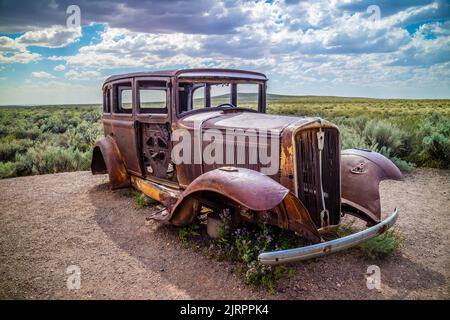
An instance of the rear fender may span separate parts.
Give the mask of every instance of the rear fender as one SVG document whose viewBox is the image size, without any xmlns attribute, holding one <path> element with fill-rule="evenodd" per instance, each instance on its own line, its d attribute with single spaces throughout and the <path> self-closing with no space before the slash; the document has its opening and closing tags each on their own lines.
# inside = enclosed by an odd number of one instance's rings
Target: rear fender
<svg viewBox="0 0 450 320">
<path fill-rule="evenodd" d="M 115 141 L 110 135 L 97 141 L 94 147 L 91 165 L 91 170 L 92 174 L 101 174 L 108 173 L 112 189 L 127 187 L 130 185 L 130 179 L 118 148 Z"/>
<path fill-rule="evenodd" d="M 381 212 L 379 188 L 379 183 L 384 179 L 402 180 L 402 175 L 399 169 L 386 157 L 374 151 L 358 149 L 348 149 L 341 152 L 341 181 L 342 203 L 342 212 L 351 214 L 359 217 L 366 221 L 371 225 L 379 223 L 381 218 Z"/>
<path fill-rule="evenodd" d="M 267 176 L 259 172 L 243 168 L 223 167 L 205 173 L 194 180 L 186 189 L 171 210 L 169 222 L 175 225 L 185 225 L 191 222 L 197 214 L 200 202 L 214 201 L 223 198 L 234 207 L 254 212 L 258 216 L 269 213 L 269 223 L 294 231 L 313 243 L 319 243 L 322 239 L 307 210 L 299 200 L 286 188 Z M 222 203 L 224 201 L 216 201 Z"/>
</svg>

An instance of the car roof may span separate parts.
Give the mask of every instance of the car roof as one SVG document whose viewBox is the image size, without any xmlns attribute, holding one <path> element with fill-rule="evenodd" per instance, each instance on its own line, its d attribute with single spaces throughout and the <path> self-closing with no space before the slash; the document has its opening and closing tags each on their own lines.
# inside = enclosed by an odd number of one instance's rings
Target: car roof
<svg viewBox="0 0 450 320">
<path fill-rule="evenodd" d="M 145 72 L 125 73 L 127 74 L 114 75 L 109 77 L 105 80 L 105 84 L 109 82 L 128 78 L 141 77 L 164 77 L 189 78 L 219 78 L 242 79 L 266 81 L 267 77 L 263 74 L 258 72 L 233 69 L 231 69 L 201 68 L 203 69 L 188 69 L 166 70 L 161 70 Z"/>
</svg>

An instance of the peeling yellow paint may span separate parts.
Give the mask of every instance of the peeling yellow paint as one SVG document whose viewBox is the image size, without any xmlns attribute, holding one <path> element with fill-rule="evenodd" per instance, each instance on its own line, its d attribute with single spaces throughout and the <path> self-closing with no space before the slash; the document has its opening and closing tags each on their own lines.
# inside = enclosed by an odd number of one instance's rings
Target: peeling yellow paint
<svg viewBox="0 0 450 320">
<path fill-rule="evenodd" d="M 159 202 L 161 202 L 161 195 L 160 190 L 150 184 L 148 184 L 144 182 L 140 179 L 132 175 L 131 180 L 132 185 L 149 197 Z"/>
</svg>

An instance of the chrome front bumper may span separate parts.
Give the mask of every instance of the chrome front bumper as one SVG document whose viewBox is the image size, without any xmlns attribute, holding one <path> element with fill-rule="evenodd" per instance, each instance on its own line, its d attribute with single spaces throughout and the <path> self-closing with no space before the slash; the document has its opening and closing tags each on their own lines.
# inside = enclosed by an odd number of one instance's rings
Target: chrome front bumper
<svg viewBox="0 0 450 320">
<path fill-rule="evenodd" d="M 260 253 L 258 259 L 262 264 L 269 265 L 274 265 L 305 260 L 322 256 L 352 247 L 379 235 L 387 230 L 394 225 L 398 217 L 398 209 L 395 209 L 393 213 L 387 218 L 381 222 L 367 229 L 345 237 L 304 247 L 284 250 Z"/>
</svg>

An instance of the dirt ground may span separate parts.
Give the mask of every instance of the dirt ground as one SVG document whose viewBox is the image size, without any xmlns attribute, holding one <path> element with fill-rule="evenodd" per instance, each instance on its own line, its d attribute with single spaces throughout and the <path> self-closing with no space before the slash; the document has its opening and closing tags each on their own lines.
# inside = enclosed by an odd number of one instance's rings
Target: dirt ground
<svg viewBox="0 0 450 320">
<path fill-rule="evenodd" d="M 397 226 L 404 239 L 401 251 L 383 260 L 369 260 L 360 250 L 355 249 L 321 258 L 314 262 L 299 263 L 292 266 L 296 269 L 295 277 L 279 282 L 277 294 L 270 294 L 263 289 L 254 289 L 245 285 L 233 271 L 233 265 L 228 262 L 217 262 L 192 249 L 180 246 L 175 228 L 152 222 L 146 225 L 145 218 L 153 209 L 135 209 L 134 200 L 129 190 L 110 191 L 106 176 L 93 176 L 88 172 L 65 173 L 0 180 L 0 298 L 51 299 L 119 299 L 345 299 L 449 299 L 450 261 L 450 171 L 418 169 L 402 182 L 386 181 L 381 184 L 383 209 L 387 212 L 397 206 L 401 210 Z M 366 270 L 369 265 L 378 265 L 381 270 L 381 291 L 366 289 Z M 68 291 L 66 269 L 71 265 L 78 265 L 81 271 L 81 289 Z"/>
</svg>

